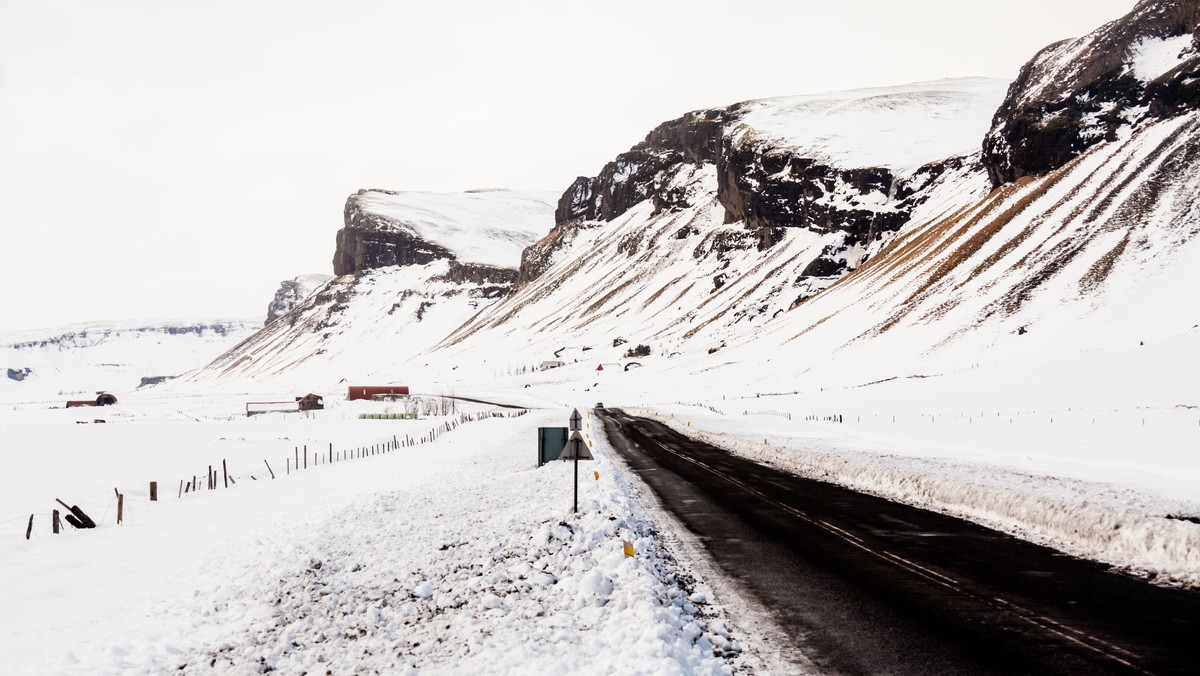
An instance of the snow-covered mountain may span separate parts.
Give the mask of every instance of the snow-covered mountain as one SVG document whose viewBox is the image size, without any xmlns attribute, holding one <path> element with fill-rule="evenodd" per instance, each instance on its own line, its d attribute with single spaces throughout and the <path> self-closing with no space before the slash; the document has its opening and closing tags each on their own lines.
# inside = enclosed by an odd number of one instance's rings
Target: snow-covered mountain
<svg viewBox="0 0 1200 676">
<path fill-rule="evenodd" d="M 281 317 L 199 371 L 181 379 L 189 385 L 214 382 L 291 383 L 301 387 L 359 378 L 393 365 L 433 345 L 481 309 L 507 296 L 515 280 L 522 249 L 534 242 L 553 212 L 553 194 L 487 190 L 450 194 L 364 190 L 346 200 L 344 228 L 338 233 L 334 267 L 338 275 Z"/>
<path fill-rule="evenodd" d="M 546 361 L 621 363 L 635 357 L 643 367 L 772 391 L 793 390 L 800 381 L 843 385 L 972 367 L 980 362 L 1013 363 L 1150 342 L 1176 355 L 1195 340 L 1200 182 L 1195 2 L 1142 3 L 1132 13 L 1078 40 L 1053 45 L 1035 56 L 1013 84 L 975 78 L 755 101 L 690 113 L 660 126 L 592 177 L 580 177 L 563 193 L 552 213 L 524 210 L 519 220 L 530 232 L 548 233 L 523 250 L 514 284 L 490 278 L 490 294 L 464 286 L 455 267 L 506 240 L 512 195 L 499 199 L 397 194 L 368 190 L 350 198 L 335 260 L 336 279 L 310 302 L 191 378 L 203 382 L 244 378 L 336 382 L 341 378 L 434 379 L 453 370 L 480 375 L 526 369 Z M 480 295 L 496 302 L 456 303 Z"/>
<path fill-rule="evenodd" d="M 260 329 L 262 323 L 251 320 L 216 320 L 203 322 L 101 322 L 77 324 L 55 329 L 0 333 L 0 398 L 26 400 L 72 393 L 94 393 L 98 390 L 107 390 L 118 394 L 183 373 L 204 363 Z"/>
</svg>

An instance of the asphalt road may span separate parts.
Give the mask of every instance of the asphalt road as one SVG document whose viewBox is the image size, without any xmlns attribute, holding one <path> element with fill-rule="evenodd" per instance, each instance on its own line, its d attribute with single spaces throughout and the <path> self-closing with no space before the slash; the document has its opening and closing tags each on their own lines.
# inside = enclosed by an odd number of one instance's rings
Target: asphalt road
<svg viewBox="0 0 1200 676">
<path fill-rule="evenodd" d="M 1159 587 L 974 524 L 773 469 L 687 437 L 658 422 L 610 409 L 596 412 L 615 450 L 703 545 L 716 566 L 771 612 L 783 632 L 824 672 L 851 674 L 1094 674 L 1119 673 L 1200 674 L 1200 592 Z"/>
</svg>

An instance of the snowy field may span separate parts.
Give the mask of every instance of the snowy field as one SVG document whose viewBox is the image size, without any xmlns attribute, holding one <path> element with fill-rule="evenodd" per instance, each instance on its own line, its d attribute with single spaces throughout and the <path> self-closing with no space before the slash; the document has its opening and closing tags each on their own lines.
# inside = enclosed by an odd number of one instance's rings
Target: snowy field
<svg viewBox="0 0 1200 676">
<path fill-rule="evenodd" d="M 465 374 L 420 388 L 529 407 L 527 416 L 461 421 L 500 409 L 462 401 L 456 413 L 413 420 L 360 420 L 358 414 L 400 412 L 399 403 L 343 401 L 344 390 L 326 389 L 326 411 L 245 417 L 245 402 L 280 399 L 279 394 L 187 393 L 172 385 L 122 394 L 114 407 L 64 409 L 56 398 L 0 403 L 6 472 L 0 478 L 0 563 L 7 572 L 0 616 L 0 667 L 11 673 L 159 673 L 179 669 L 221 673 L 296 672 L 530 673 L 719 673 L 778 664 L 762 608 L 749 607 L 699 560 L 696 548 L 611 457 L 603 436 L 588 428 L 598 458 L 582 470 L 580 515 L 570 514 L 570 465 L 535 468 L 536 426 L 562 426 L 571 407 L 626 407 L 763 462 L 988 525 L 1077 556 L 1100 560 L 1161 585 L 1200 587 L 1200 417 L 1190 361 L 1195 334 L 1172 341 L 1118 352 L 1100 351 L 850 385 L 827 383 L 783 393 L 762 363 L 692 386 L 701 357 L 657 362 L 641 369 L 596 371 L 591 362 L 520 374 Z M 94 531 L 49 532 L 56 497 L 81 507 L 101 525 Z M 116 525 L 114 488 L 125 494 L 125 523 Z M 215 491 L 203 487 L 211 465 L 218 477 Z M 147 500 L 151 480 L 159 482 L 159 502 Z M 634 544 L 636 557 L 624 557 L 623 540 Z M 223 465 L 236 483 L 225 488 Z M 32 538 L 23 536 L 33 513 Z"/>
<path fill-rule="evenodd" d="M 0 566 L 6 571 L 0 617 L 0 665 L 5 673 L 162 673 L 181 670 L 223 673 L 545 673 L 723 673 L 757 659 L 743 652 L 709 589 L 673 558 L 601 435 L 585 429 L 598 459 L 581 465 L 580 512 L 571 514 L 571 464 L 561 462 L 536 469 L 536 426 L 565 426 L 569 408 L 538 409 L 526 415 L 463 421 L 499 410 L 468 403 L 454 415 L 411 420 L 359 420 L 358 413 L 395 411 L 398 404 L 328 400 L 325 412 L 243 416 L 243 395 L 162 398 L 139 393 L 105 409 L 48 409 L 43 405 L 7 404 L 0 411 L 6 468 L 0 480 Z M 82 508 L 99 523 L 99 528 L 51 534 L 50 513 L 57 497 Z M 202 490 L 178 495 L 179 481 L 196 474 Z M 124 524 L 116 525 L 114 487 L 125 494 Z M 307 444 L 309 467 L 299 469 L 287 468 Z M 217 472 L 217 490 L 202 487 L 210 463 Z M 148 500 L 148 481 L 159 481 L 159 501 Z M 32 539 L 23 539 L 29 513 L 35 514 Z M 225 488 L 222 460 L 236 483 Z M 634 546 L 635 557 L 624 556 L 625 541 Z"/>
</svg>

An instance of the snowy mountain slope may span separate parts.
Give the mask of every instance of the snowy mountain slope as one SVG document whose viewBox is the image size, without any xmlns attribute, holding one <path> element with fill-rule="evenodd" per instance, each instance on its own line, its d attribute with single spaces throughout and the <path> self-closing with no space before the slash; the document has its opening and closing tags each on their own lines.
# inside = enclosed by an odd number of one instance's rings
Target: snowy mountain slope
<svg viewBox="0 0 1200 676">
<path fill-rule="evenodd" d="M 987 191 L 986 175 L 973 157 L 939 155 L 949 150 L 973 151 L 1004 88 L 995 80 L 964 79 L 822 95 L 747 102 L 719 112 L 701 111 L 665 124 L 593 178 L 576 182 L 560 200 L 557 227 L 524 255 L 521 286 L 514 295 L 476 317 L 438 346 L 464 362 L 499 345 L 531 362 L 549 360 L 562 347 L 597 349 L 588 357 L 619 361 L 629 348 L 645 342 L 654 355 L 714 350 L 744 341 L 765 323 L 836 282 L 880 250 L 913 215 L 942 213 L 983 197 Z M 871 132 L 861 138 L 854 132 L 865 127 Z"/>
<path fill-rule="evenodd" d="M 275 383 L 307 389 L 366 377 L 430 347 L 481 309 L 506 295 L 514 282 L 521 251 L 550 220 L 554 207 L 545 194 L 492 190 L 450 194 L 361 191 L 347 200 L 345 228 L 339 232 L 335 265 L 347 269 L 283 316 L 198 371 L 180 380 L 175 386 L 190 387 L 221 382 L 228 386 Z"/>
<path fill-rule="evenodd" d="M 646 343 L 655 359 L 676 352 L 704 352 L 744 341 L 797 303 L 837 281 L 836 275 L 816 276 L 803 273 L 823 252 L 844 246 L 845 235 L 789 227 L 775 247 L 759 252 L 755 236 L 740 223 L 723 224 L 724 211 L 716 198 L 712 165 L 695 170 L 687 183 L 696 205 L 676 212 L 656 215 L 646 202 L 608 223 L 587 223 L 565 236 L 570 241 L 560 249 L 551 268 L 504 301 L 482 312 L 439 346 L 462 361 L 502 346 L 505 353 L 522 355 L 529 361 L 549 360 L 560 347 L 594 348 L 593 360 L 618 361 L 629 348 Z M 929 189 L 926 210 L 948 210 L 966 197 L 986 194 L 986 180 L 977 166 L 948 171 Z M 870 247 L 859 247 L 841 252 L 849 266 L 856 266 L 887 241 L 881 238 Z M 612 345 L 617 338 L 628 341 L 628 345 Z"/>
<path fill-rule="evenodd" d="M 346 380 L 359 380 L 421 352 L 508 291 L 516 271 L 495 268 L 495 275 L 476 282 L 455 277 L 456 264 L 443 259 L 428 264 L 376 270 L 334 278 L 291 312 L 231 349 L 204 368 L 180 378 L 173 386 L 195 387 L 221 383 L 251 388 L 254 384 L 276 384 L 312 390 L 315 385 L 328 386 Z"/>
<path fill-rule="evenodd" d="M 1183 335 L 1200 323 L 1200 281 L 1196 273 L 1200 257 L 1200 141 L 1200 113 L 1123 130 L 1121 140 L 1097 146 L 1046 177 L 1021 179 L 943 217 L 923 219 L 906 229 L 877 256 L 836 285 L 772 323 L 755 348 L 797 354 L 795 375 L 823 373 L 823 378 L 862 382 L 921 371 L 959 368 L 977 361 L 1019 361 L 1134 345 Z M 1200 398 L 1196 390 L 1183 404 Z"/>
<path fill-rule="evenodd" d="M 145 378 L 177 375 L 194 368 L 256 331 L 262 324 L 251 320 L 217 320 L 206 322 L 102 322 L 81 324 L 55 329 L 16 332 L 0 334 L 0 398 L 7 400 L 31 400 L 59 396 L 63 393 L 85 393 L 93 396 L 97 390 L 109 390 L 119 394 L 137 388 Z"/>
<path fill-rule="evenodd" d="M 1013 133 L 1044 134 L 1048 128 L 1083 136 L 1094 119 L 1083 114 L 1035 129 L 1018 121 L 1032 105 L 1045 105 L 1045 92 L 1087 101 L 1092 67 L 1069 63 L 1098 53 L 1090 47 L 1067 59 L 1061 45 L 1037 55 L 1006 95 L 1000 82 L 978 79 L 952 80 L 854 92 L 755 101 L 693 113 L 665 123 L 593 177 L 577 179 L 560 198 L 551 232 L 524 251 L 515 293 L 491 306 L 462 308 L 437 326 L 416 328 L 411 308 L 394 321 L 395 309 L 373 300 L 358 306 L 345 284 L 337 303 L 312 304 L 284 335 L 270 340 L 270 359 L 246 345 L 198 378 L 235 374 L 280 378 L 296 364 L 312 363 L 311 377 L 351 378 L 339 363 L 356 363 L 350 371 L 385 378 L 435 377 L 450 370 L 510 371 L 553 360 L 615 363 L 634 358 L 643 366 L 696 375 L 732 370 L 758 390 L 818 375 L 841 385 L 972 363 L 1125 345 L 1133 337 L 1180 335 L 1191 322 L 1157 302 L 1170 290 L 1189 304 L 1196 209 L 1195 112 L 1123 117 L 1064 164 L 997 185 L 1001 164 L 1028 148 Z M 1144 2 L 1132 15 L 1092 35 L 1120 33 L 1132 47 L 1105 68 L 1128 75 L 1190 62 L 1179 28 L 1148 19 Z M 473 210 L 446 202 L 442 217 L 424 200 L 369 190 L 348 200 L 346 232 L 382 218 L 378 234 L 467 231 L 428 226 Z M 339 257 L 353 270 L 398 261 L 436 260 L 443 245 L 401 246 L 381 240 L 349 245 L 339 234 Z M 403 294 L 426 279 L 413 277 L 383 294 Z M 788 358 L 785 368 L 765 365 L 764 353 Z M 1171 40 L 1170 49 L 1150 48 L 1159 39 Z"/>
</svg>

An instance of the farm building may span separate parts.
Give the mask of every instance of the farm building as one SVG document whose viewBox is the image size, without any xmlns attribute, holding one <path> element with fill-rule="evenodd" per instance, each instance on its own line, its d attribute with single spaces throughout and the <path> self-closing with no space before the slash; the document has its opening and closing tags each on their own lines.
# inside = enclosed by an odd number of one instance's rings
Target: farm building
<svg viewBox="0 0 1200 676">
<path fill-rule="evenodd" d="M 323 410 L 324 406 L 323 397 L 310 393 L 302 397 L 297 397 L 296 402 L 300 411 Z"/>
<path fill-rule="evenodd" d="M 110 393 L 102 392 L 97 396 L 95 400 L 71 400 L 66 403 L 66 408 L 89 406 L 105 406 L 117 404 L 117 398 Z"/>
<path fill-rule="evenodd" d="M 348 389 L 348 399 L 352 401 L 355 400 L 368 400 L 378 398 L 392 398 L 405 397 L 410 394 L 408 386 L 396 386 L 350 386 Z"/>
</svg>

